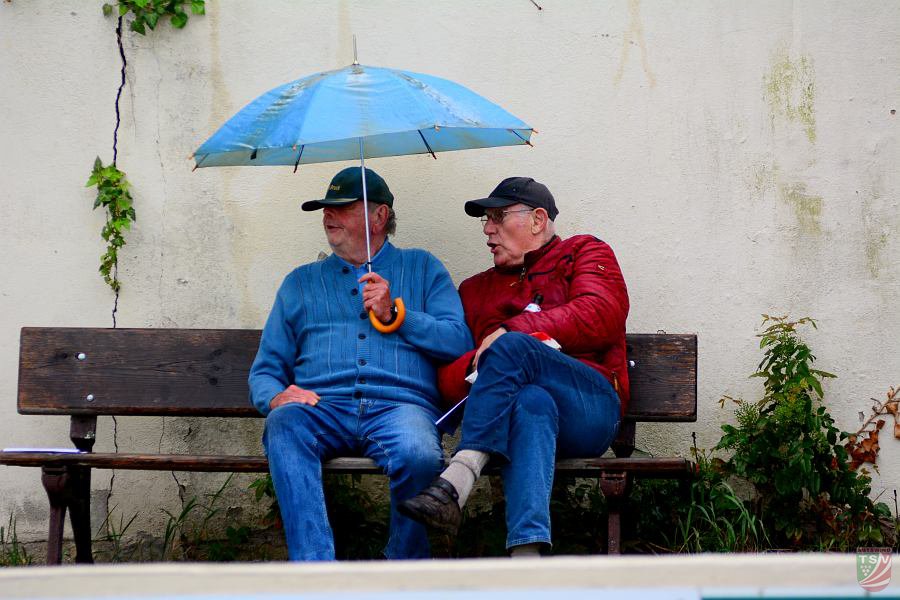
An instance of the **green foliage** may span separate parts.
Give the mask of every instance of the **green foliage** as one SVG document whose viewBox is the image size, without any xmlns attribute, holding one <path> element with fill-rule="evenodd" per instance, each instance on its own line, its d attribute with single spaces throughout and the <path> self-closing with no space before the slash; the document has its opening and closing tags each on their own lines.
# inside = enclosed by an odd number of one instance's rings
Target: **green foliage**
<svg viewBox="0 0 900 600">
<path fill-rule="evenodd" d="M 162 545 L 162 560 L 169 560 L 176 557 L 188 560 L 234 560 L 237 556 L 241 546 L 249 537 L 249 527 L 226 527 L 226 539 L 215 538 L 212 527 L 213 521 L 221 512 L 220 501 L 225 490 L 234 476 L 232 472 L 215 493 L 205 495 L 206 501 L 202 503 L 195 497 L 187 501 L 177 515 L 166 510 L 162 511 L 168 516 Z"/>
<path fill-rule="evenodd" d="M 110 16 L 118 6 L 118 16 L 124 16 L 129 12 L 134 16 L 129 26 L 131 30 L 142 35 L 146 35 L 146 29 L 154 30 L 160 19 L 168 18 L 172 26 L 178 29 L 184 28 L 190 18 L 185 9 L 185 4 L 190 4 L 190 12 L 196 15 L 205 15 L 205 0 L 119 0 L 115 6 L 105 2 L 102 8 L 104 16 Z"/>
<path fill-rule="evenodd" d="M 714 460 L 695 446 L 692 452 L 698 468 L 696 477 L 691 481 L 689 501 L 682 503 L 678 508 L 679 513 L 674 534 L 667 545 L 677 552 L 759 552 L 771 547 L 763 521 L 751 511 L 748 504 L 734 489 L 715 466 L 719 461 Z"/>
<path fill-rule="evenodd" d="M 117 507 L 113 507 L 108 513 L 98 529 L 94 542 L 99 542 L 103 545 L 94 549 L 94 559 L 112 563 L 126 562 L 132 560 L 141 548 L 139 544 L 135 546 L 127 546 L 124 542 L 126 533 L 137 517 L 136 513 L 126 521 L 124 515 L 120 514 L 117 525 L 112 519 Z"/>
<path fill-rule="evenodd" d="M 254 492 L 254 499 L 258 503 L 267 498 L 268 504 L 267 511 L 263 518 L 263 524 L 267 526 L 273 526 L 280 529 L 282 525 L 281 517 L 274 486 L 271 476 L 268 472 L 265 476 L 258 478 L 247 487 Z"/>
<path fill-rule="evenodd" d="M 835 375 L 813 368 L 815 357 L 796 332 L 799 327 L 816 323 L 808 317 L 797 321 L 764 315 L 763 325 L 768 325 L 760 335 L 764 357 L 753 376 L 764 380 L 763 398 L 755 403 L 725 398 L 734 402 L 737 426 L 724 424 L 722 437 L 714 449 L 729 451 L 732 456 L 721 464 L 721 475 L 739 478 L 752 484 L 751 512 L 764 523 L 776 547 L 849 549 L 860 544 L 881 544 L 883 540 L 877 517 L 886 508 L 876 507 L 869 497 L 871 481 L 867 474 L 851 468 L 843 441 L 849 436 L 837 428 L 832 417 L 821 403 L 823 395 L 822 381 Z"/>
<path fill-rule="evenodd" d="M 125 244 L 124 231 L 130 229 L 131 223 L 137 220 L 130 191 L 130 185 L 126 178 L 125 173 L 119 170 L 114 163 L 104 166 L 99 157 L 95 161 L 90 178 L 85 187 L 97 186 L 97 196 L 93 206 L 94 210 L 100 207 L 106 208 L 107 220 L 101 232 L 101 236 L 107 243 L 106 253 L 102 256 L 99 270 L 107 284 L 117 293 L 120 289 L 120 284 L 117 278 L 117 268 L 118 252 Z"/>
<path fill-rule="evenodd" d="M 16 521 L 12 513 L 9 518 L 7 527 L 0 526 L 0 566 L 22 566 L 31 564 L 32 560 L 24 546 L 18 540 L 16 528 Z"/>
</svg>

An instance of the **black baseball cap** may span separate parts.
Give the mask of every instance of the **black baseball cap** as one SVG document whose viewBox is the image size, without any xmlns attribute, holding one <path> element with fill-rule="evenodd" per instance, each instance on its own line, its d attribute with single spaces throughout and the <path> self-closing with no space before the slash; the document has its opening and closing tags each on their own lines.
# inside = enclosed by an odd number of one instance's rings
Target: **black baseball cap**
<svg viewBox="0 0 900 600">
<path fill-rule="evenodd" d="M 330 183 L 324 199 L 304 202 L 300 207 L 305 211 L 313 211 L 329 206 L 341 206 L 362 199 L 363 195 L 361 168 L 354 166 L 345 169 L 336 174 Z M 370 169 L 365 168 L 366 197 L 369 202 L 384 204 L 392 208 L 394 198 L 383 178 Z"/>
<path fill-rule="evenodd" d="M 480 217 L 485 214 L 485 210 L 491 208 L 504 207 L 520 203 L 533 208 L 544 208 L 547 212 L 550 219 L 554 221 L 559 212 L 555 204 L 555 200 L 547 187 L 531 178 L 521 177 L 510 177 L 502 181 L 491 193 L 487 198 L 472 200 L 465 203 L 465 211 L 469 216 Z"/>
</svg>

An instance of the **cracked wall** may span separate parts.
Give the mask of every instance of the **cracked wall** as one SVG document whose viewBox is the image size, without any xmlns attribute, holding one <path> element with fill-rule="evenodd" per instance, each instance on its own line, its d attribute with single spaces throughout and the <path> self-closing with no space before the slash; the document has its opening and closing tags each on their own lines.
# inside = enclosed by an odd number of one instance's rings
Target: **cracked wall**
<svg viewBox="0 0 900 600">
<path fill-rule="evenodd" d="M 316 216 L 300 212 L 299 203 L 320 196 L 339 165 L 313 165 L 299 169 L 202 169 L 192 173 L 191 152 L 234 112 L 264 91 L 299 77 L 352 62 L 350 34 L 358 35 L 361 62 L 446 76 L 496 101 L 538 129 L 534 146 L 373 160 L 370 165 L 387 179 L 397 199 L 398 245 L 427 248 L 443 260 L 457 282 L 489 265 L 479 225 L 461 213 L 464 200 L 484 196 L 503 176 L 530 175 L 547 184 L 558 200 L 560 233 L 592 232 L 613 245 L 627 278 L 632 304 L 628 327 L 633 332 L 696 332 L 700 341 L 698 423 L 640 427 L 638 446 L 648 451 L 687 455 L 694 430 L 702 447 L 713 445 L 728 414 L 716 405 L 722 394 L 756 398 L 759 382 L 747 378 L 759 360 L 755 328 L 762 312 L 816 317 L 820 328 L 808 336 L 822 368 L 840 376 L 825 387 L 828 404 L 842 429 L 853 429 L 869 398 L 898 383 L 898 226 L 900 63 L 900 4 L 855 5 L 806 1 L 696 5 L 673 1 L 543 2 L 541 12 L 526 1 L 423 3 L 410 0 L 260 3 L 210 0 L 206 17 L 193 18 L 181 32 L 166 26 L 146 37 L 125 35 L 128 70 L 119 136 L 119 164 L 133 184 L 138 220 L 120 257 L 120 327 L 261 328 L 283 274 L 328 248 Z M 109 149 L 119 62 L 112 22 L 98 7 L 35 0 L 0 4 L 0 139 L 14 141 L 0 146 L 0 397 L 0 446 L 67 446 L 67 419 L 17 416 L 14 404 L 20 326 L 109 326 L 112 297 L 98 275 L 102 214 L 90 212 L 94 191 L 83 187 L 95 155 Z M 119 448 L 124 451 L 259 453 L 262 421 L 119 418 Z M 220 474 L 117 473 L 108 507 L 140 516 L 135 529 L 160 534 L 166 517 L 159 509 L 178 510 L 183 498 L 216 490 Z M 0 467 L 0 522 L 15 511 L 25 540 L 45 537 L 46 506 L 37 471 Z M 885 439 L 874 491 L 889 494 L 900 482 L 900 442 Z M 112 422 L 101 417 L 97 450 L 112 449 Z M 110 478 L 107 472 L 94 477 L 95 497 L 105 499 Z M 235 492 L 228 505 L 252 511 L 248 495 Z"/>
</svg>

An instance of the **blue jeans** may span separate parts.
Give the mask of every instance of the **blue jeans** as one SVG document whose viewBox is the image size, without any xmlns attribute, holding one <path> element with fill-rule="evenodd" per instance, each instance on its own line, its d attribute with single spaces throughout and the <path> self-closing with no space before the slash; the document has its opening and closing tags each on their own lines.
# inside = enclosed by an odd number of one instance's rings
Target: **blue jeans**
<svg viewBox="0 0 900 600">
<path fill-rule="evenodd" d="M 429 484 L 442 468 L 443 456 L 432 412 L 420 406 L 383 400 L 359 400 L 329 397 L 321 399 L 316 406 L 289 404 L 278 407 L 267 415 L 263 440 L 284 524 L 290 560 L 333 560 L 335 556 L 333 536 L 327 517 L 322 484 L 322 462 L 336 456 L 361 455 L 372 458 L 389 475 L 391 496 L 390 536 L 385 551 L 386 558 L 429 558 L 430 552 L 425 527 L 397 513 L 394 507 Z"/>
<path fill-rule="evenodd" d="M 605 453 L 615 437 L 620 419 L 620 401 L 611 384 L 597 371 L 525 334 L 511 332 L 501 336 L 481 355 L 477 380 L 473 385 L 466 405 L 459 448 L 486 452 L 502 462 L 502 475 L 507 504 L 507 548 L 528 543 L 551 542 L 549 505 L 556 457 L 594 457 Z"/>
</svg>

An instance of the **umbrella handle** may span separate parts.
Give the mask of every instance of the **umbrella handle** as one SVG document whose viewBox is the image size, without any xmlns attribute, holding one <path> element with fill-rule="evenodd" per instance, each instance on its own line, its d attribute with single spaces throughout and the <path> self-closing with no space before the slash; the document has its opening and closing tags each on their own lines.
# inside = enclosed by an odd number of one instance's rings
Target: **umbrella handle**
<svg viewBox="0 0 900 600">
<path fill-rule="evenodd" d="M 397 330 L 402 324 L 405 318 L 405 306 L 401 298 L 394 298 L 394 304 L 397 309 L 397 315 L 394 321 L 388 325 L 381 323 L 375 315 L 373 311 L 369 310 L 369 318 L 372 325 L 376 330 L 384 334 L 391 333 Z"/>
</svg>

